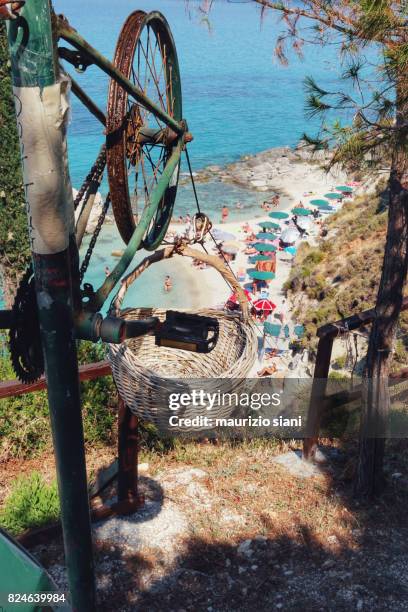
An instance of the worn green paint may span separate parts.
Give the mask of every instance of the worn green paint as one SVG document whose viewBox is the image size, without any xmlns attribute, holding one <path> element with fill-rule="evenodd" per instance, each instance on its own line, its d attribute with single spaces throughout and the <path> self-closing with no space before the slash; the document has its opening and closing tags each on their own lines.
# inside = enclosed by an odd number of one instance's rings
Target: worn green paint
<svg viewBox="0 0 408 612">
<path fill-rule="evenodd" d="M 0 610 L 4 610 L 4 612 L 11 612 L 17 609 L 21 612 L 33 612 L 39 609 L 36 603 L 22 602 L 18 605 L 12 604 L 8 605 L 5 599 L 8 593 L 22 594 L 47 593 L 57 592 L 57 587 L 45 570 L 41 567 L 36 559 L 5 532 L 0 529 Z M 60 612 L 70 612 L 71 608 L 68 603 L 60 600 L 57 610 Z M 53 610 L 54 608 L 51 604 L 48 609 Z"/>
<path fill-rule="evenodd" d="M 50 4 L 49 0 L 28 0 L 21 11 L 19 19 L 8 21 L 8 36 L 11 60 L 13 85 L 19 87 L 45 87 L 55 83 L 58 75 L 58 68 L 53 48 Z"/>
<path fill-rule="evenodd" d="M 132 96 L 136 101 L 154 114 L 157 118 L 162 120 L 166 125 L 180 135 L 185 132 L 185 127 L 182 125 L 152 101 L 126 77 L 108 60 L 94 48 L 81 36 L 75 31 L 68 27 L 60 26 L 59 31 L 60 37 L 73 45 L 76 49 L 85 51 L 92 59 L 96 65 L 112 78 L 116 80 L 130 96 Z"/>
<path fill-rule="evenodd" d="M 92 612 L 96 610 L 94 572 L 82 419 L 77 356 L 73 324 L 73 300 L 77 300 L 76 290 L 72 286 L 72 278 L 78 277 L 75 236 L 66 235 L 66 244 L 70 240 L 70 247 L 59 253 L 43 255 L 32 252 L 35 275 L 35 281 L 42 345 L 44 353 L 50 415 L 59 489 L 65 554 L 72 607 L 79 612 Z M 57 54 L 52 33 L 51 20 L 51 6 L 49 0 L 29 0 L 25 5 L 21 17 L 9 25 L 8 33 L 14 85 L 24 88 L 53 86 L 59 79 L 59 70 L 55 60 Z M 20 135 L 22 151 L 24 149 L 24 132 Z M 50 206 L 57 204 L 50 201 Z"/>
</svg>

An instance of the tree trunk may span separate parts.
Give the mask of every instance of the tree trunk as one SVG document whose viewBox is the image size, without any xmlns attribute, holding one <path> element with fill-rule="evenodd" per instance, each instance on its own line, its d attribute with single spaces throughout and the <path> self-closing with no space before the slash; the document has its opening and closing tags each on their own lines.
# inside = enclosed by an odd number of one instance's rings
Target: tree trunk
<svg viewBox="0 0 408 612">
<path fill-rule="evenodd" d="M 376 303 L 376 318 L 372 326 L 370 337 L 363 383 L 359 457 L 355 482 L 355 494 L 361 496 L 373 496 L 380 492 L 384 485 L 383 462 L 387 422 L 389 411 L 388 379 L 403 297 L 403 292 L 407 275 L 408 208 L 407 173 L 408 166 L 406 149 L 407 143 L 407 133 L 398 133 L 392 158 L 389 185 L 389 217 L 381 278 Z M 396 126 L 408 117 L 408 105 L 406 101 L 406 89 L 401 86 L 397 90 L 397 111 Z"/>
</svg>

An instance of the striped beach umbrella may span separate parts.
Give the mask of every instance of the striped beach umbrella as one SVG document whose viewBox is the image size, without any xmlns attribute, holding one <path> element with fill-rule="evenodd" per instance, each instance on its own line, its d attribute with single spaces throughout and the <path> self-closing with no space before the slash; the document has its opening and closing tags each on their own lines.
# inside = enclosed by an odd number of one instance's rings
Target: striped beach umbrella
<svg viewBox="0 0 408 612">
<path fill-rule="evenodd" d="M 349 186 L 344 186 L 344 185 L 342 186 L 338 186 L 334 189 L 343 193 L 351 193 L 353 190 L 353 188 Z"/>
<path fill-rule="evenodd" d="M 292 209 L 292 213 L 299 216 L 307 216 L 312 213 L 311 212 L 309 209 L 300 207 L 296 207 Z"/>
<path fill-rule="evenodd" d="M 254 269 L 250 269 L 249 271 L 248 269 L 248 276 L 251 278 L 255 280 L 271 280 L 275 278 L 275 273 L 267 271 L 259 271 Z"/>
<path fill-rule="evenodd" d="M 257 311 L 261 311 L 265 313 L 271 313 L 276 307 L 276 305 L 270 300 L 266 298 L 261 298 L 252 303 L 254 307 Z"/>
<path fill-rule="evenodd" d="M 256 233 L 256 238 L 262 240 L 268 240 L 272 241 L 276 239 L 277 238 L 276 234 L 275 234 L 268 232 L 261 232 L 257 234 Z"/>
<path fill-rule="evenodd" d="M 249 258 L 249 262 L 254 264 L 258 262 L 272 261 L 271 260 L 271 256 L 267 255 L 257 254 L 259 255 L 250 256 Z"/>
<path fill-rule="evenodd" d="M 342 198 L 343 197 L 341 193 L 335 193 L 331 192 L 333 193 L 328 193 L 323 196 L 326 198 L 331 199 L 335 199 L 337 200 Z"/>
<path fill-rule="evenodd" d="M 319 207 L 325 205 L 329 205 L 329 203 L 327 200 L 321 199 L 313 199 L 315 200 L 311 200 L 310 203 L 311 205 Z"/>
<path fill-rule="evenodd" d="M 279 230 L 280 229 L 280 225 L 271 221 L 262 221 L 264 222 L 259 222 L 257 225 L 263 229 L 275 229 Z"/>
<path fill-rule="evenodd" d="M 281 211 L 273 211 L 269 213 L 269 217 L 277 219 L 285 219 L 289 218 L 290 215 L 288 213 Z"/>
<path fill-rule="evenodd" d="M 256 243 L 252 245 L 257 251 L 264 252 L 273 252 L 277 250 L 277 247 L 273 245 L 265 243 Z"/>
</svg>

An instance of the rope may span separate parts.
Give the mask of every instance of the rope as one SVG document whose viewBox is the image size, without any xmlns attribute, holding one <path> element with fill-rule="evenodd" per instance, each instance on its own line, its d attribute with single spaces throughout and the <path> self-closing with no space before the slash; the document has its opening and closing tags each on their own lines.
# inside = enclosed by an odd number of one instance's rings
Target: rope
<svg viewBox="0 0 408 612">
<path fill-rule="evenodd" d="M 187 147 L 185 147 L 185 151 L 186 157 L 187 162 L 193 190 L 198 213 L 201 213 L 200 206 L 197 193 L 193 174 L 188 151 Z"/>
</svg>

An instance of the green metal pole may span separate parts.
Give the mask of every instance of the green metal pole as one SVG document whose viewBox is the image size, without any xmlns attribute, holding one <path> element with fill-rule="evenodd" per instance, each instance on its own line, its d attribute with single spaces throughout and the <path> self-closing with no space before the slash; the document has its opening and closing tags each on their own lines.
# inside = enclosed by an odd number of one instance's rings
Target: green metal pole
<svg viewBox="0 0 408 612">
<path fill-rule="evenodd" d="M 59 489 L 65 552 L 72 607 L 79 612 L 93 612 L 96 608 L 92 547 L 77 359 L 73 327 L 73 303 L 75 298 L 72 279 L 76 274 L 71 265 L 77 265 L 72 193 L 68 170 L 65 129 L 68 106 L 66 102 L 67 79 L 60 73 L 52 29 L 51 6 L 49 0 L 29 0 L 25 5 L 19 19 L 8 23 L 8 31 L 17 119 L 19 132 L 30 234 L 35 275 L 37 299 L 48 389 L 48 396 Z"/>
</svg>

